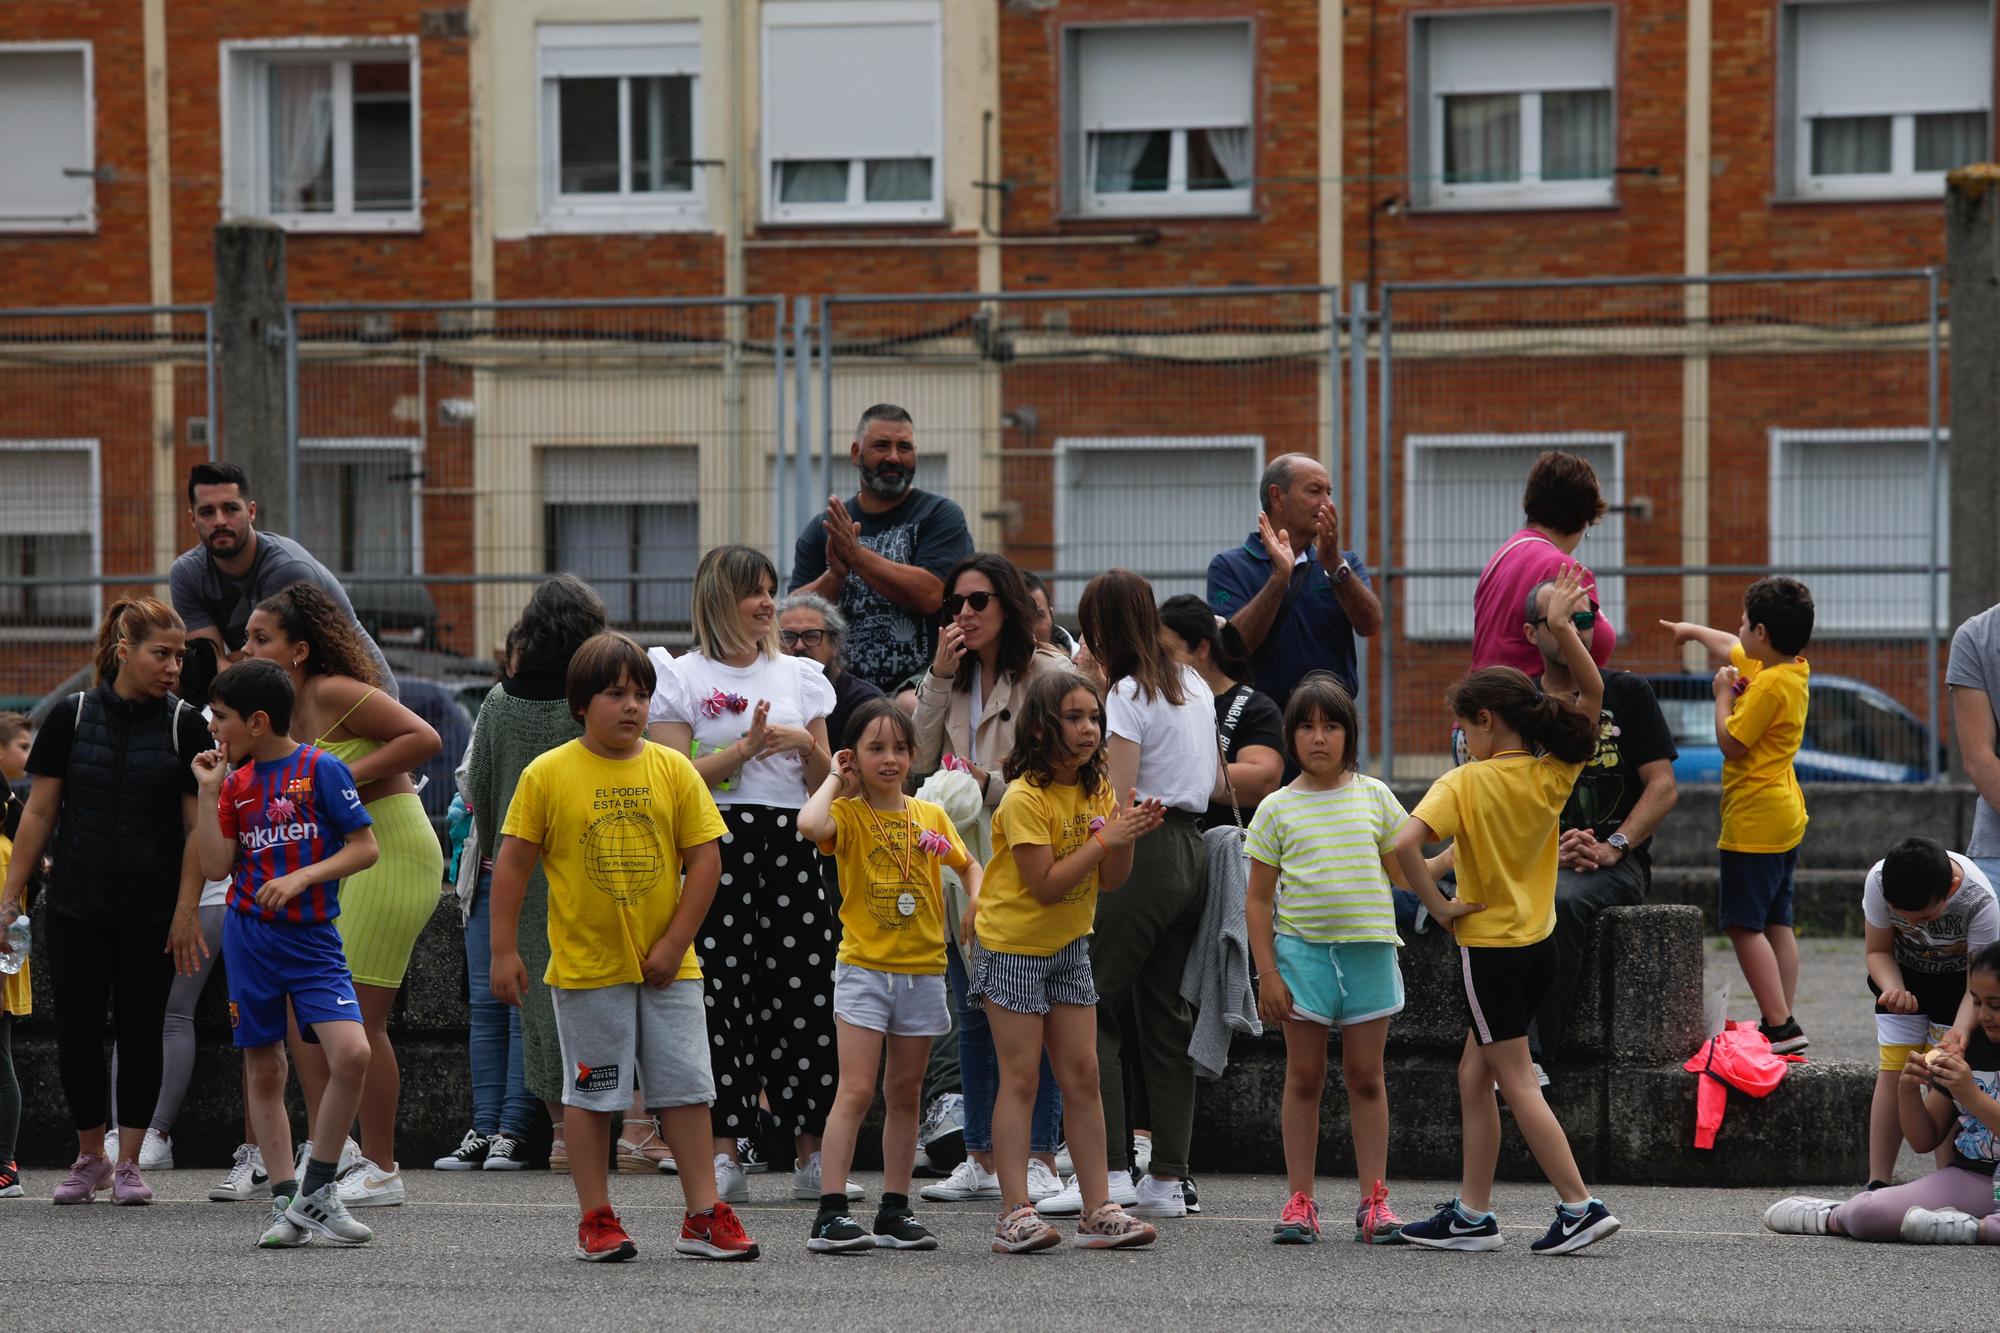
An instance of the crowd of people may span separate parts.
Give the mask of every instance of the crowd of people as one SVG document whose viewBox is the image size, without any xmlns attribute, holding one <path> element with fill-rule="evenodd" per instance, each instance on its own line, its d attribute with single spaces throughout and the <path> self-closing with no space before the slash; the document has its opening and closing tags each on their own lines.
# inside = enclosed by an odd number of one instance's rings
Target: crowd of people
<svg viewBox="0 0 2000 1333">
<path fill-rule="evenodd" d="M 228 464 L 196 467 L 187 494 L 199 545 L 175 563 L 172 602 L 121 600 L 100 631 L 97 685 L 58 703 L 31 741 L 26 721 L 0 717 L 0 760 L 33 785 L 9 810 L 0 927 L 40 897 L 63 1084 L 79 1147 L 54 1202 L 146 1203 L 190 1078 L 194 1006 L 219 954 L 243 1067 L 244 1141 L 212 1199 L 269 1202 L 260 1245 L 366 1244 L 374 1232 L 353 1213 L 407 1198 L 395 1137 L 401 1081 L 386 1019 L 442 883 L 457 889 L 470 994 L 471 1125 L 438 1170 L 519 1170 L 541 1104 L 579 1201 L 577 1258 L 622 1261 L 638 1249 L 611 1206 L 610 1172 L 678 1174 L 686 1203 L 677 1251 L 730 1261 L 761 1253 L 732 1207 L 787 1148 L 811 1252 L 934 1248 L 920 1202 L 995 1201 L 994 1251 L 1077 1247 L 1140 1247 L 1201 1206 L 1190 1159 L 1198 1074 L 1221 1068 L 1232 1029 L 1280 1029 L 1288 1062 L 1279 1124 L 1288 1181 L 1271 1239 L 1299 1245 L 1322 1237 L 1316 1160 L 1331 1029 L 1338 1028 L 1359 1182 L 1355 1240 L 1481 1251 L 1504 1243 L 1490 1200 L 1504 1101 L 1558 1198 L 1536 1254 L 1567 1254 L 1616 1233 L 1544 1098 L 1596 917 L 1646 895 L 1649 841 L 1676 804 L 1673 738 L 1644 679 L 1608 666 L 1617 638 L 1576 549 L 1605 506 L 1588 462 L 1550 451 L 1527 478 L 1523 525 L 1488 561 L 1475 594 L 1472 668 L 1449 692 L 1455 765 L 1410 809 L 1358 764 L 1357 640 L 1383 622 L 1361 553 L 1344 547 L 1327 469 L 1303 454 L 1274 458 L 1259 483 L 1257 529 L 1210 565 L 1207 596 L 1159 599 L 1144 577 L 1111 568 L 1080 590 L 1075 639 L 1055 624 L 1047 585 L 973 542 L 958 505 L 916 488 L 915 423 L 886 403 L 863 414 L 850 452 L 861 482 L 800 534 L 789 589 L 764 552 L 729 544 L 704 554 L 692 580 L 692 645 L 678 654 L 616 633 L 589 584 L 565 574 L 538 585 L 511 629 L 460 765 L 451 847 L 440 848 L 407 775 L 441 749 L 437 732 L 396 700 L 393 678 L 331 575 L 293 542 L 256 531 L 248 478 Z M 1969 857 L 1912 838 L 1868 877 L 1868 963 L 1883 1054 L 1868 1193 L 1847 1203 L 1786 1199 L 1766 1216 L 1774 1230 L 1991 1243 L 2000 1110 L 2000 915 L 1983 858 L 2000 855 L 1997 626 L 1968 624 L 1951 654 L 1955 715 L 1984 804 Z M 1812 595 L 1793 578 L 1752 583 L 1736 633 L 1668 622 L 1673 639 L 1713 651 L 1716 740 L 1726 756 L 1718 910 L 1776 1053 L 1801 1050 L 1791 884 L 1807 815 L 1792 764 L 1807 713 Z M 1458 1074 L 1465 1171 L 1454 1200 L 1412 1222 L 1390 1207 L 1384 1043 L 1406 997 L 1396 949 L 1424 929 L 1449 931 L 1459 954 L 1466 1033 Z M 0 995 L 0 1196 L 19 1192 L 9 1031 L 30 1003 L 24 967 Z M 884 1187 L 867 1226 L 849 1173 L 880 1083 Z M 1901 1141 L 1941 1154 L 1936 1176 L 1888 1187 Z M 913 1197 L 915 1163 L 956 1143 L 964 1158 Z M 283 1095 L 295 1067 L 308 1114 L 296 1158 Z"/>
</svg>

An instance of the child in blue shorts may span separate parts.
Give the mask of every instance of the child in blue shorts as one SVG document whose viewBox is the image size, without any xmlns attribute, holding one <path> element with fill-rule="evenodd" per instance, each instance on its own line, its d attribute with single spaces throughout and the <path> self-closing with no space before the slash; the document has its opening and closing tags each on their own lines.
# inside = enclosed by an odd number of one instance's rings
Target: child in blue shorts
<svg viewBox="0 0 2000 1333">
<path fill-rule="evenodd" d="M 211 880 L 233 875 L 222 934 L 234 1044 L 245 1052 L 247 1108 L 257 1145 L 271 1170 L 272 1212 L 260 1246 L 291 1249 L 319 1238 L 344 1246 L 371 1241 L 372 1229 L 352 1219 L 335 1188 L 336 1159 L 309 1158 L 302 1180 L 281 1179 L 278 1168 L 293 1159 L 285 1104 L 287 1001 L 306 1040 L 320 1043 L 327 1056 L 331 1080 L 309 1126 L 352 1124 L 371 1054 L 335 920 L 340 879 L 371 867 L 379 855 L 370 817 L 358 799 L 352 774 L 338 758 L 289 738 L 294 692 L 285 670 L 274 663 L 252 658 L 219 674 L 211 691 L 211 731 L 218 745 L 193 760 L 199 791 L 196 833 L 202 874 Z M 343 1133 L 318 1134 L 313 1143 L 340 1145 Z"/>
</svg>

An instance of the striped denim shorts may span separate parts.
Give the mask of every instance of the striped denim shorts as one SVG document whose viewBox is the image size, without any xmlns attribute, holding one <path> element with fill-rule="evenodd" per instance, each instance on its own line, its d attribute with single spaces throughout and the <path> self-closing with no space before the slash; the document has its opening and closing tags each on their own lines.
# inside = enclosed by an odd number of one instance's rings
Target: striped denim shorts
<svg viewBox="0 0 2000 1333">
<path fill-rule="evenodd" d="M 989 951 L 975 942 L 970 976 L 969 995 L 985 998 L 1015 1013 L 1047 1014 L 1053 1005 L 1094 1006 L 1099 999 L 1093 985 L 1088 936 L 1083 936 L 1047 957 Z"/>
</svg>

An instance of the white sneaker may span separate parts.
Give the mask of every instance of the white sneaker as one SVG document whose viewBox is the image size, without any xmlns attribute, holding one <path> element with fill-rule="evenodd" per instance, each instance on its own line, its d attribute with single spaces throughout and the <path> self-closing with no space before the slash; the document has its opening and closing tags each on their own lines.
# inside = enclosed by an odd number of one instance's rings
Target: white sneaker
<svg viewBox="0 0 2000 1333">
<path fill-rule="evenodd" d="M 338 1245 L 363 1245 L 374 1238 L 372 1230 L 351 1217 L 338 1192 L 338 1183 L 330 1183 L 308 1196 L 292 1198 L 283 1218 L 294 1227 Z"/>
<path fill-rule="evenodd" d="M 793 1191 L 795 1199 L 818 1201 L 823 1193 L 821 1177 L 821 1154 L 815 1151 L 793 1172 Z M 859 1200 L 864 1197 L 864 1191 L 850 1180 L 844 1183 L 846 1196 L 850 1201 Z"/>
<path fill-rule="evenodd" d="M 1794 1196 L 1777 1201 L 1766 1210 L 1763 1220 L 1768 1229 L 1781 1234 L 1806 1235 L 1827 1235 L 1829 1214 L 1838 1206 L 1837 1201 L 1805 1196 Z"/>
<path fill-rule="evenodd" d="M 1036 1210 L 1041 1216 L 1082 1216 L 1082 1195 L 1077 1179 L 1073 1175 L 1061 1192 L 1037 1203 Z M 1107 1187 L 1109 1201 L 1128 1208 L 1138 1202 L 1138 1196 L 1129 1171 L 1122 1170 L 1108 1172 Z"/>
<path fill-rule="evenodd" d="M 145 1133 L 140 1152 L 139 1163 L 142 1172 L 169 1171 L 175 1169 L 170 1139 L 149 1127 Z"/>
<path fill-rule="evenodd" d="M 351 1136 L 344 1140 L 341 1153 L 336 1163 L 335 1175 L 337 1180 L 347 1175 L 362 1158 L 359 1145 Z M 294 1180 L 303 1180 L 313 1144 L 309 1138 L 299 1144 L 296 1154 Z"/>
<path fill-rule="evenodd" d="M 1981 1221 L 1957 1209 L 1930 1210 L 1917 1207 L 1909 1210 L 1902 1221 L 1900 1231 L 1903 1240 L 1910 1243 L 1945 1245 L 1968 1245 L 1977 1243 Z"/>
<path fill-rule="evenodd" d="M 747 1179 L 743 1166 L 729 1157 L 726 1153 L 717 1153 L 714 1157 L 714 1173 L 716 1193 L 719 1199 L 732 1204 L 747 1203 L 749 1199 Z"/>
<path fill-rule="evenodd" d="M 1053 1197 L 1062 1191 L 1063 1183 L 1060 1177 L 1045 1163 L 1038 1158 L 1030 1157 L 1027 1168 L 1027 1190 L 1029 1203 L 1038 1203 L 1045 1199 Z"/>
<path fill-rule="evenodd" d="M 1131 1174 L 1135 1177 L 1144 1177 L 1149 1171 L 1153 1148 L 1153 1142 L 1150 1136 L 1135 1135 L 1132 1142 L 1131 1153 Z"/>
<path fill-rule="evenodd" d="M 920 1198 L 931 1201 L 999 1200 L 1003 1197 L 996 1174 L 985 1170 L 972 1158 L 968 1157 L 957 1165 L 946 1179 L 923 1187 L 920 1192 Z M 1030 1192 L 1034 1187 L 1033 1169 L 1041 1163 L 1030 1161 Z"/>
<path fill-rule="evenodd" d="M 119 1160 L 120 1132 L 117 1126 L 113 1125 L 107 1128 L 104 1137 L 104 1156 L 106 1160 L 114 1163 Z"/>
<path fill-rule="evenodd" d="M 406 1194 L 398 1163 L 386 1171 L 365 1157 L 359 1159 L 351 1170 L 339 1177 L 337 1183 L 339 1201 L 348 1208 L 399 1206 L 405 1201 Z"/>
<path fill-rule="evenodd" d="M 1054 1170 L 1056 1174 L 1066 1177 L 1074 1174 L 1075 1169 L 1072 1157 L 1067 1142 L 1063 1140 L 1058 1146 L 1055 1152 Z"/>
<path fill-rule="evenodd" d="M 1149 1174 L 1141 1178 L 1136 1185 L 1136 1201 L 1126 1208 L 1131 1216 L 1143 1218 L 1178 1218 L 1187 1216 L 1185 1198 L 1180 1180 L 1166 1181 L 1158 1180 Z"/>
<path fill-rule="evenodd" d="M 268 1197 L 268 1176 L 260 1150 L 255 1145 L 244 1143 L 235 1150 L 232 1167 L 225 1179 L 207 1193 L 210 1201 L 227 1202 L 251 1201 Z"/>
<path fill-rule="evenodd" d="M 310 1243 L 315 1233 L 292 1222 L 288 1216 L 292 1197 L 281 1195 L 271 1200 L 271 1209 L 269 1221 L 258 1242 L 260 1248 L 297 1248 Z"/>
</svg>

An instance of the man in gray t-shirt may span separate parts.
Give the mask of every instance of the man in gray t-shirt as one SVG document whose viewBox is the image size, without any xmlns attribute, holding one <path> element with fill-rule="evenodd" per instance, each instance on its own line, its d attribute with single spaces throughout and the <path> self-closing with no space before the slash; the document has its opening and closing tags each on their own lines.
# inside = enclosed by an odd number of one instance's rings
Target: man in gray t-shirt
<svg viewBox="0 0 2000 1333">
<path fill-rule="evenodd" d="M 2000 710 L 2000 605 L 1969 618 L 1954 633 L 1949 655 L 1946 682 L 1950 689 L 1953 730 L 1964 770 L 1978 791 L 1973 827 L 1966 852 L 1992 880 L 2000 875 L 2000 726 L 1995 723 Z"/>
<path fill-rule="evenodd" d="M 201 544 L 177 557 L 170 570 L 170 597 L 174 609 L 186 624 L 190 638 L 206 638 L 216 644 L 219 664 L 242 658 L 248 617 L 262 599 L 301 582 L 310 582 L 325 592 L 354 623 L 377 667 L 385 692 L 397 698 L 396 679 L 379 646 L 355 620 L 352 604 L 340 582 L 302 546 L 288 538 L 255 530 L 256 503 L 247 497 L 247 476 L 234 463 L 204 464 L 192 468 L 188 485 L 189 515 Z"/>
</svg>

